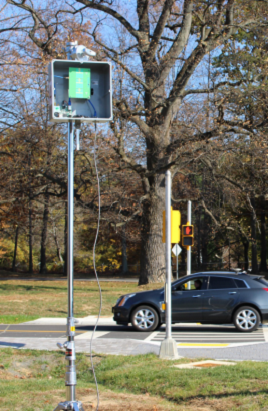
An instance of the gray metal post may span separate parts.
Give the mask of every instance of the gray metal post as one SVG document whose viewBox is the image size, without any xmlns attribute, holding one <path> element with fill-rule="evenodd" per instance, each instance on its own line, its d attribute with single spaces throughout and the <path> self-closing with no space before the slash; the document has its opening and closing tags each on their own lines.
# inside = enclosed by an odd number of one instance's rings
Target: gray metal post
<svg viewBox="0 0 268 411">
<path fill-rule="evenodd" d="M 67 340 L 64 344 L 57 343 L 58 347 L 65 350 L 66 368 L 65 378 L 66 394 L 66 401 L 59 403 L 54 411 L 65 410 L 83 411 L 82 403 L 80 401 L 76 401 L 76 387 L 75 344 L 74 340 L 75 332 L 75 320 L 73 316 L 73 226 L 74 204 L 74 125 L 71 120 L 68 124 L 68 237 L 67 260 L 67 272 L 68 294 L 68 307 L 67 328 L 66 332 Z"/>
<path fill-rule="evenodd" d="M 165 294 L 165 298 L 166 330 L 166 337 L 164 341 L 162 341 L 160 349 L 160 358 L 167 359 L 173 359 L 178 358 L 178 354 L 176 341 L 172 339 L 171 329 L 172 319 L 171 289 L 171 175 L 170 171 L 166 171 L 166 199 L 165 206 L 166 210 L 165 215 L 165 220 L 166 236 L 165 240 L 166 244 L 166 279 Z"/>
<path fill-rule="evenodd" d="M 167 289 L 166 302 L 166 338 L 171 338 L 171 280 L 171 224 L 171 176 L 170 171 L 166 171 L 166 196 L 165 205 L 166 211 L 165 215 L 166 237 L 165 242 L 166 240 L 166 280 L 167 286 L 166 291 Z"/>
<path fill-rule="evenodd" d="M 176 256 L 176 279 L 180 278 L 179 277 L 179 273 L 178 262 L 178 253 Z"/>
<path fill-rule="evenodd" d="M 68 238 L 67 261 L 67 266 L 68 288 L 68 317 L 73 317 L 73 224 L 74 202 L 74 141 L 74 126 L 72 120 L 68 124 Z"/>
<path fill-rule="evenodd" d="M 187 275 L 190 275 L 191 273 L 191 246 L 188 246 L 187 249 Z M 190 225 L 191 223 L 191 201 L 188 201 L 187 206 L 187 221 Z"/>
</svg>

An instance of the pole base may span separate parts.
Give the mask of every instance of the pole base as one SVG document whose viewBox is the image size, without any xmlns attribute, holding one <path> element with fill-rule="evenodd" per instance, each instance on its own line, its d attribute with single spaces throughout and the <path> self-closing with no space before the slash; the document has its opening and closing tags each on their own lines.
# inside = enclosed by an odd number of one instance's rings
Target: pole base
<svg viewBox="0 0 268 411">
<path fill-rule="evenodd" d="M 161 344 L 159 358 L 164 359 L 168 359 L 172 360 L 182 358 L 178 354 L 177 344 L 175 340 L 171 338 L 166 338 Z"/>
<path fill-rule="evenodd" d="M 58 406 L 53 410 L 56 411 L 62 411 L 60 410 L 68 411 L 72 411 L 70 410 L 77 411 L 84 411 L 82 404 L 80 401 L 74 401 L 76 402 L 70 401 L 65 401 L 67 402 L 62 402 L 58 404 Z"/>
</svg>

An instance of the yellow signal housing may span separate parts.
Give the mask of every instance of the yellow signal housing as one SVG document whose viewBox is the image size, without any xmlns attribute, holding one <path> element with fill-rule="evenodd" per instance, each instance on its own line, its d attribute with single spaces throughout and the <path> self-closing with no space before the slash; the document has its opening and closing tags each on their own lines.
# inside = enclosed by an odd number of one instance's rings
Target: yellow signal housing
<svg viewBox="0 0 268 411">
<path fill-rule="evenodd" d="M 180 231 L 181 219 L 181 215 L 180 211 L 176 210 L 173 210 L 172 206 L 171 208 L 171 243 L 174 244 L 179 243 L 180 241 Z M 163 229 L 163 234 L 162 241 L 164 244 L 166 240 L 165 235 L 166 237 L 165 220 L 165 211 L 163 211 L 163 225 L 162 223 Z"/>
<path fill-rule="evenodd" d="M 190 247 L 194 245 L 194 225 L 193 227 L 188 221 L 186 225 L 182 225 L 182 246 L 188 247 Z"/>
</svg>

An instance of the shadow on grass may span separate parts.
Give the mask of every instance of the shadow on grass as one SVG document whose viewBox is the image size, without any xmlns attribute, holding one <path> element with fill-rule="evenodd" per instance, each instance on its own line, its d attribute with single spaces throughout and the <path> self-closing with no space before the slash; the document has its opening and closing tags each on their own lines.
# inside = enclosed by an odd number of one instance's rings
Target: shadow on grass
<svg viewBox="0 0 268 411">
<path fill-rule="evenodd" d="M 2 292 L 9 291 L 17 291 L 15 292 L 22 291 L 32 291 L 36 292 L 49 291 L 56 290 L 54 291 L 59 291 L 67 292 L 67 285 L 62 287 L 50 286 L 28 285 L 24 285 L 20 284 L 16 285 L 10 284 L 1 284 L 0 287 L 0 291 L 4 291 Z M 83 292 L 99 292 L 97 288 L 84 288 L 86 287 L 80 288 L 76 286 L 74 288 L 74 292 L 82 291 Z M 104 290 L 106 289 L 102 289 L 102 293 L 110 293 L 110 289 Z M 116 289 L 115 292 L 117 292 Z"/>
<path fill-rule="evenodd" d="M 236 402 L 239 398 L 241 400 L 247 398 L 257 397 L 259 395 L 263 395 L 267 396 L 268 390 L 262 389 L 260 390 L 255 391 L 245 390 L 241 390 L 233 391 L 229 393 L 221 393 L 202 394 L 185 397 L 183 396 L 173 397 L 167 396 L 163 393 L 161 393 L 161 396 L 167 400 L 167 401 L 175 403 L 179 403 L 184 402 L 185 404 L 189 401 L 199 400 L 203 400 L 205 406 L 205 400 L 225 399 L 225 400 L 229 398 L 234 399 Z M 263 410 L 267 410 L 268 408 L 260 408 Z"/>
</svg>

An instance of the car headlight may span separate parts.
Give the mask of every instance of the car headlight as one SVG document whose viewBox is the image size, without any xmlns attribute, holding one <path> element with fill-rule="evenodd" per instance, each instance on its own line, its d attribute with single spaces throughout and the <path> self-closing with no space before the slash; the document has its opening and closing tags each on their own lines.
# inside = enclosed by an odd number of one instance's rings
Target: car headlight
<svg viewBox="0 0 268 411">
<path fill-rule="evenodd" d="M 123 297 L 119 297 L 116 302 L 115 306 L 117 306 L 117 305 L 122 298 Z"/>
<path fill-rule="evenodd" d="M 123 297 L 118 305 L 119 306 L 123 306 L 129 298 L 130 298 L 136 295 L 137 294 L 129 294 L 131 295 L 127 295 Z"/>
</svg>

